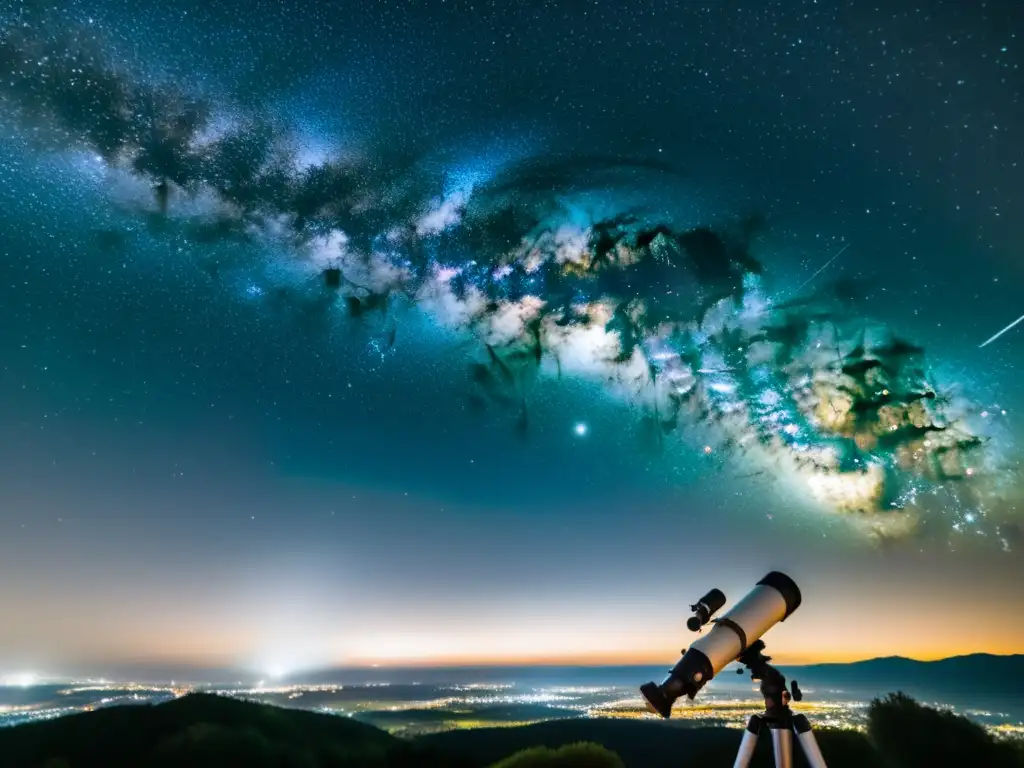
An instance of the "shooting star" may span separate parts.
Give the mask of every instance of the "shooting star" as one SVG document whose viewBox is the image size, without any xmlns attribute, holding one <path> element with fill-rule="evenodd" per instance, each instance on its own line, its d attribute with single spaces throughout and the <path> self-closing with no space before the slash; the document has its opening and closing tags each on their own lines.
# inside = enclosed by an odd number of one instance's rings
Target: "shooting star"
<svg viewBox="0 0 1024 768">
<path fill-rule="evenodd" d="M 798 293 L 826 269 L 850 247 L 850 243 L 847 243 L 827 262 L 821 267 L 801 285 L 796 289 L 796 293 Z"/>
<path fill-rule="evenodd" d="M 993 342 L 1012 329 L 1024 321 L 1024 315 L 1023 315 L 1001 330 L 979 346 L 979 348 L 983 348 Z"/>
</svg>

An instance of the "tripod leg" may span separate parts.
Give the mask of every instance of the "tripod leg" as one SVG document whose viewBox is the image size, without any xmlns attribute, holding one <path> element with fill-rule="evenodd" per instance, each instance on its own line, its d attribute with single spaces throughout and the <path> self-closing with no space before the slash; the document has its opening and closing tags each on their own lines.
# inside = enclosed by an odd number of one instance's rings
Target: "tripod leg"
<svg viewBox="0 0 1024 768">
<path fill-rule="evenodd" d="M 761 718 L 755 714 L 749 719 L 748 724 L 744 732 L 733 768 L 747 768 L 752 760 L 761 728 Z"/>
<path fill-rule="evenodd" d="M 793 729 L 796 734 L 808 765 L 811 768 L 827 768 L 827 767 L 808 720 L 806 716 L 800 714 L 793 717 Z"/>
<path fill-rule="evenodd" d="M 792 732 L 785 728 L 771 728 L 770 731 L 772 738 L 773 749 L 776 768 L 792 768 Z"/>
</svg>

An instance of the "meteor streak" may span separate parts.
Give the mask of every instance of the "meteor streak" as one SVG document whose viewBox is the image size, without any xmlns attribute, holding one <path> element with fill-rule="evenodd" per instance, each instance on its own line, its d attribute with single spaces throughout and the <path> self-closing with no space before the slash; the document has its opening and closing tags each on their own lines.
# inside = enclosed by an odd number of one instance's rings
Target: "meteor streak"
<svg viewBox="0 0 1024 768">
<path fill-rule="evenodd" d="M 850 243 L 847 243 L 827 262 L 821 267 L 801 285 L 797 288 L 796 293 L 798 293 L 826 269 L 850 247 Z"/>
<path fill-rule="evenodd" d="M 1023 315 L 1001 330 L 979 346 L 979 348 L 983 348 L 996 340 L 1006 333 L 1011 330 L 1022 322 L 1024 322 L 1024 315 Z"/>
</svg>

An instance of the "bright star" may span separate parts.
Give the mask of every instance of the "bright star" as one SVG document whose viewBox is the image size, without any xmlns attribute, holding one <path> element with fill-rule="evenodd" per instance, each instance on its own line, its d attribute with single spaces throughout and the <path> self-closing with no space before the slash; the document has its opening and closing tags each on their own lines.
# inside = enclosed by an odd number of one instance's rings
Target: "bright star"
<svg viewBox="0 0 1024 768">
<path fill-rule="evenodd" d="M 579 422 L 575 424 L 574 430 L 576 435 L 581 437 L 586 435 L 588 431 L 588 425 L 582 422 Z"/>
</svg>

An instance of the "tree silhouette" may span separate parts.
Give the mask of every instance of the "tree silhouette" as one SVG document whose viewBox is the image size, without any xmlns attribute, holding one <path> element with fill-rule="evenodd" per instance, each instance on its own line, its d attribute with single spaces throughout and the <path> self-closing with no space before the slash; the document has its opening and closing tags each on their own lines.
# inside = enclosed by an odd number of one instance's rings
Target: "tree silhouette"
<svg viewBox="0 0 1024 768">
<path fill-rule="evenodd" d="M 905 693 L 897 692 L 871 702 L 868 714 L 868 736 L 891 768 L 934 768 L 938 766 L 985 766 L 989 768 L 1009 768 L 1013 766 L 1024 766 L 1024 753 L 1015 745 L 996 741 L 982 726 L 956 714 L 923 706 Z"/>
</svg>

